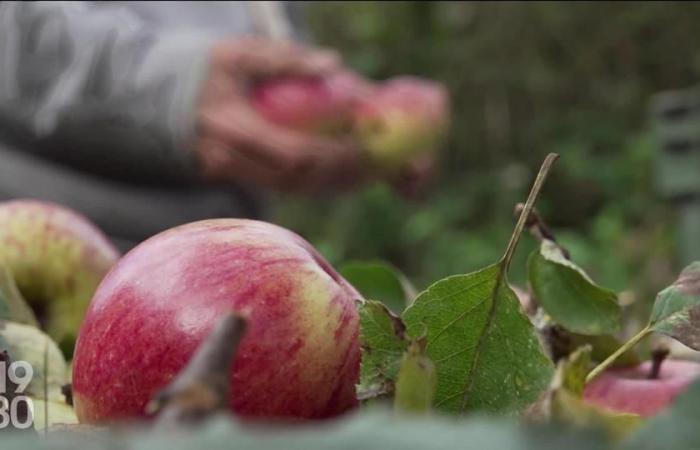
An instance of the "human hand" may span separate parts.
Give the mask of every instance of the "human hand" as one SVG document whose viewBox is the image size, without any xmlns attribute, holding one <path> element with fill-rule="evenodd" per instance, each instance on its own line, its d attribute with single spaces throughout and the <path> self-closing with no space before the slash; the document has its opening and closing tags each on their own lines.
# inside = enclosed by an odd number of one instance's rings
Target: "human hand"
<svg viewBox="0 0 700 450">
<path fill-rule="evenodd" d="M 351 185 L 363 177 L 366 170 L 362 153 L 352 141 L 310 135 L 273 124 L 261 118 L 248 102 L 248 87 L 257 79 L 279 75 L 315 76 L 339 70 L 339 59 L 335 53 L 322 50 L 314 50 L 289 43 L 255 38 L 245 38 L 223 41 L 213 47 L 210 69 L 197 109 L 198 129 L 197 152 L 204 176 L 211 181 L 231 181 L 248 182 L 285 190 L 308 190 Z"/>
</svg>

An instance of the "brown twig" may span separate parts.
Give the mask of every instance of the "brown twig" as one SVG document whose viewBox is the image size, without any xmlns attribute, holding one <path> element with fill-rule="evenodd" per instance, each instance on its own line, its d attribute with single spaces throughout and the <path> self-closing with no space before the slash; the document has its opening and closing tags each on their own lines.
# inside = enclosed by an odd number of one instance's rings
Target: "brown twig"
<svg viewBox="0 0 700 450">
<path fill-rule="evenodd" d="M 156 427 L 175 428 L 196 423 L 218 412 L 228 408 L 231 390 L 230 381 L 230 373 L 235 353 L 245 332 L 246 324 L 245 320 L 231 313 L 222 318 L 197 350 L 189 363 L 171 384 L 157 394 L 146 409 L 149 414 L 157 414 Z"/>
<path fill-rule="evenodd" d="M 545 344 L 554 363 L 558 363 L 559 361 L 568 357 L 574 349 L 573 346 L 571 334 L 561 326 L 554 324 L 549 324 L 541 330 L 541 332 L 544 338 Z"/>
<path fill-rule="evenodd" d="M 570 260 L 570 252 L 558 242 L 554 234 L 536 209 L 533 208 L 526 221 L 526 227 L 533 237 L 540 242 L 547 240 L 555 243 L 566 259 Z M 524 207 L 524 203 L 517 203 L 514 209 L 514 214 L 517 218 L 521 214 Z"/>
<path fill-rule="evenodd" d="M 652 351 L 652 365 L 647 377 L 649 379 L 658 379 L 660 374 L 662 364 L 670 354 L 670 348 L 664 344 L 658 344 Z"/>
<path fill-rule="evenodd" d="M 61 386 L 61 392 L 63 395 L 65 399 L 66 404 L 73 406 L 73 396 L 72 383 L 68 383 Z"/>
</svg>

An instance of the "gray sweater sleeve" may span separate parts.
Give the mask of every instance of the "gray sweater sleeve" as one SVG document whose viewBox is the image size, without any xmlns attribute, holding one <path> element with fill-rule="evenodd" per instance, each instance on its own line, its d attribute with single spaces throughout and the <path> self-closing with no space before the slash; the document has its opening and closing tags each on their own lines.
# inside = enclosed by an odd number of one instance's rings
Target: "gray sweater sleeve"
<svg viewBox="0 0 700 450">
<path fill-rule="evenodd" d="M 7 138 L 25 151 L 97 174 L 123 179 L 146 181 L 156 184 L 193 178 L 195 171 L 192 144 L 194 125 L 194 104 L 206 70 L 206 61 L 212 39 L 203 34 L 171 33 L 157 32 L 127 10 L 106 10 L 79 2 L 0 2 L 0 139 Z"/>
</svg>

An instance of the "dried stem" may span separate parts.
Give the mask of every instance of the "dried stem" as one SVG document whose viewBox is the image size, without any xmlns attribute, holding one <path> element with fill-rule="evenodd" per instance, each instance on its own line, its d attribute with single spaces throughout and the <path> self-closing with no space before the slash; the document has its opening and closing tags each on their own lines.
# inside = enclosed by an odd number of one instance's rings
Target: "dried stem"
<svg viewBox="0 0 700 450">
<path fill-rule="evenodd" d="M 73 396 L 72 383 L 68 383 L 61 386 L 61 392 L 64 397 L 65 401 L 69 406 L 73 406 Z"/>
<path fill-rule="evenodd" d="M 526 202 L 522 209 L 520 216 L 517 222 L 508 244 L 502 260 L 504 269 L 502 273 L 507 272 L 521 235 L 532 210 L 542 188 L 553 163 L 558 159 L 558 155 L 554 153 L 549 153 L 545 159 L 534 182 Z"/>
<path fill-rule="evenodd" d="M 632 348 L 652 331 L 649 326 L 647 326 L 619 348 L 605 360 L 593 369 L 586 377 L 586 383 L 589 383 L 614 363 L 615 360 L 623 354 Z"/>
<path fill-rule="evenodd" d="M 652 350 L 652 364 L 651 368 L 647 377 L 649 379 L 658 379 L 660 374 L 662 364 L 670 354 L 670 350 L 668 346 L 660 344 Z"/>
<path fill-rule="evenodd" d="M 537 210 L 533 207 L 529 214 L 525 224 L 526 227 L 532 236 L 539 242 L 546 240 L 553 242 L 559 249 L 568 261 L 570 258 L 570 252 L 557 241 L 556 237 Z M 522 203 L 517 203 L 514 209 L 514 214 L 517 216 L 521 215 L 525 205 Z"/>
<path fill-rule="evenodd" d="M 147 408 L 147 412 L 152 414 L 157 413 L 156 427 L 176 428 L 179 426 L 193 424 L 228 407 L 230 396 L 230 372 L 235 353 L 245 332 L 246 324 L 245 320 L 233 314 L 228 314 L 218 322 L 213 330 L 200 346 L 186 367 L 169 386 L 156 395 Z"/>
</svg>

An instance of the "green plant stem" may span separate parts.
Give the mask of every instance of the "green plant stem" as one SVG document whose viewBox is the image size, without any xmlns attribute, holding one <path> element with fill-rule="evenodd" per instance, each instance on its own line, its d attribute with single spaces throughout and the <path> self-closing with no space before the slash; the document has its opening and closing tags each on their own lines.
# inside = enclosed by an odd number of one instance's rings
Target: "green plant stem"
<svg viewBox="0 0 700 450">
<path fill-rule="evenodd" d="M 588 383 L 594 379 L 610 366 L 616 359 L 636 345 L 639 341 L 645 337 L 652 331 L 648 324 L 646 327 L 624 344 L 616 351 L 591 371 L 587 376 L 585 381 Z"/>
<path fill-rule="evenodd" d="M 524 207 L 521 212 L 505 252 L 502 260 L 504 270 L 500 273 L 505 273 L 508 269 L 521 235 L 532 210 L 546 179 L 552 164 L 558 159 L 559 155 L 554 153 L 549 153 L 545 159 L 539 171 L 536 179 L 530 192 Z"/>
</svg>

